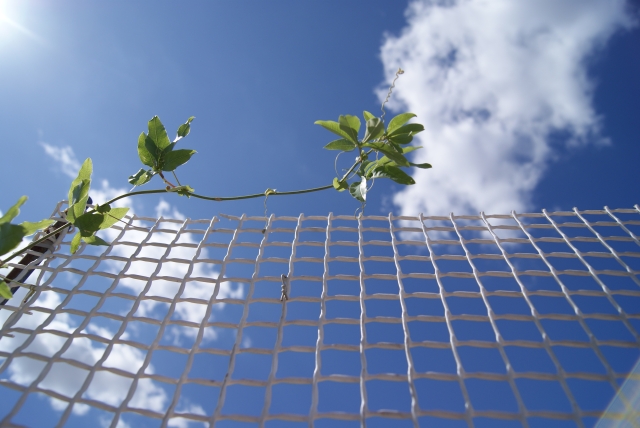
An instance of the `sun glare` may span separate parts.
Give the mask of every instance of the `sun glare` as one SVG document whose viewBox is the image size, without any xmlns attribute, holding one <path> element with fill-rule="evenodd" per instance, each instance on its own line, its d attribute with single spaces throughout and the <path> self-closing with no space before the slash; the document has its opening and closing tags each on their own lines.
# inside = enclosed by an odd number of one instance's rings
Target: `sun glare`
<svg viewBox="0 0 640 428">
<path fill-rule="evenodd" d="M 5 39 L 10 36 L 10 33 L 19 33 L 27 37 L 40 44 L 45 45 L 46 41 L 40 36 L 14 20 L 10 18 L 6 11 L 6 3 L 0 0 L 0 39 Z"/>
</svg>

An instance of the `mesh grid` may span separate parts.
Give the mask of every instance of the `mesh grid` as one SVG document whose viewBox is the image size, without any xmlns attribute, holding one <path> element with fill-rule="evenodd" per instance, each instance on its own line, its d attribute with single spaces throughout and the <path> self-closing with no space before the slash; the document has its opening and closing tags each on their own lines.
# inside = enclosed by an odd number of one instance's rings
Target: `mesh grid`
<svg viewBox="0 0 640 428">
<path fill-rule="evenodd" d="M 632 370 L 640 353 L 640 216 L 636 208 L 498 215 L 432 217 L 360 216 L 238 217 L 222 215 L 209 220 L 126 217 L 126 223 L 108 230 L 111 247 L 84 247 L 72 257 L 69 253 L 70 236 L 58 236 L 53 253 L 30 265 L 37 293 L 23 306 L 20 292 L 1 310 L 0 355 L 0 426 L 31 425 L 34 412 L 50 412 L 50 425 L 85 426 L 90 416 L 106 426 L 166 426 L 254 424 L 260 426 L 431 426 L 592 426 L 600 416 L 605 423 L 640 426 L 637 400 L 619 392 L 623 381 L 639 383 L 640 374 Z M 289 277 L 288 301 L 280 302 L 281 274 Z M 616 406 L 606 407 L 617 391 Z"/>
</svg>

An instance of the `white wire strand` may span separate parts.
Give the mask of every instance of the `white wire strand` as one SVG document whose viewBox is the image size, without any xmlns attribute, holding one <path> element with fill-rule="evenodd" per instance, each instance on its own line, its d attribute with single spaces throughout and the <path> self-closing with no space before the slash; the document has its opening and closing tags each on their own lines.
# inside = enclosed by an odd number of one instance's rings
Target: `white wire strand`
<svg viewBox="0 0 640 428">
<path fill-rule="evenodd" d="M 74 255 L 67 254 L 69 243 L 60 236 L 53 253 L 45 257 L 40 265 L 33 263 L 27 269 L 34 269 L 36 296 L 23 306 L 10 301 L 3 309 L 11 312 L 0 331 L 0 345 L 13 336 L 25 337 L 23 343 L 12 348 L 0 347 L 0 387 L 18 392 L 17 402 L 1 418 L 0 425 L 13 426 L 20 411 L 29 408 L 27 398 L 37 393 L 67 404 L 58 421 L 51 422 L 58 426 L 66 425 L 76 406 L 87 405 L 112 414 L 111 426 L 127 420 L 126 413 L 154 419 L 167 427 L 175 417 L 213 425 L 218 421 L 250 422 L 263 426 L 270 421 L 295 421 L 314 426 L 319 419 L 357 421 L 364 427 L 370 417 L 382 417 L 389 421 L 407 419 L 419 427 L 424 417 L 464 420 L 471 427 L 476 417 L 508 419 L 526 426 L 531 417 L 570 421 L 584 427 L 584 419 L 602 416 L 599 411 L 581 408 L 568 383 L 570 379 L 605 382 L 617 391 L 624 378 L 640 381 L 640 374 L 616 372 L 601 351 L 603 346 L 640 350 L 640 335 L 636 328 L 640 315 L 623 304 L 640 298 L 640 271 L 635 270 L 640 251 L 618 250 L 616 243 L 640 244 L 634 232 L 639 225 L 640 207 L 633 208 L 499 215 L 410 217 L 406 216 L 328 216 L 268 217 L 266 230 L 244 226 L 250 222 L 265 222 L 264 217 L 222 216 L 207 220 L 180 220 L 127 217 L 112 245 L 96 256 L 82 249 Z M 321 296 L 296 296 L 292 302 L 318 303 L 321 315 L 316 319 L 286 318 L 286 306 L 291 303 L 254 295 L 256 281 L 268 281 L 277 291 L 282 279 L 278 276 L 259 276 L 259 267 L 263 262 L 287 264 L 286 273 L 291 281 L 313 281 L 323 285 Z M 570 405 L 570 413 L 528 409 L 520 393 L 518 378 L 558 382 Z M 507 382 L 518 407 L 514 412 L 477 409 L 465 383 L 471 378 Z M 464 412 L 422 407 L 417 382 L 425 379 L 457 382 L 465 403 Z M 411 411 L 372 410 L 366 386 L 372 381 L 408 382 Z M 321 382 L 359 383 L 360 407 L 358 412 L 322 411 Z M 265 387 L 265 400 L 258 415 L 223 413 L 228 387 L 233 385 Z M 308 415 L 290 412 L 271 414 L 275 385 L 310 385 L 311 399 Z M 504 349 L 510 346 L 545 350 L 554 365 L 555 373 L 515 371 Z M 497 349 L 507 373 L 465 372 L 458 347 Z M 176 386 L 164 411 L 132 407 L 139 381 L 144 379 Z M 218 403 L 209 415 L 178 409 L 188 383 L 220 388 Z M 418 348 L 451 349 L 456 365 L 456 372 L 417 372 L 411 351 Z M 559 346 L 591 350 L 605 369 L 603 373 L 566 371 L 553 349 Z M 359 375 L 322 375 L 322 351 L 331 350 L 359 352 L 361 367 Z M 86 394 L 100 372 L 117 375 L 131 382 L 121 402 L 108 403 Z M 280 353 L 287 351 L 306 352 L 316 357 L 312 377 L 277 378 Z M 265 380 L 232 378 L 238 353 L 272 355 L 269 377 Z M 368 373 L 367 352 L 372 349 L 403 351 L 407 361 L 407 373 Z M 69 396 L 43 387 L 43 381 L 62 363 L 86 372 L 86 377 Z M 229 357 L 224 380 L 189 378 L 195 356 L 202 353 Z M 156 349 L 183 354 L 187 362 L 176 377 L 146 372 Z M 495 321 L 533 321 L 543 341 L 504 340 Z M 589 341 L 553 340 L 543 328 L 542 320 L 577 321 L 587 336 Z M 496 342 L 457 339 L 452 322 L 460 320 L 491 323 Z M 118 345 L 132 346 L 143 353 L 143 365 L 132 372 L 104 364 Z M 241 348 L 244 328 L 257 326 L 277 329 L 276 343 L 272 349 Z M 409 333 L 409 323 L 441 323 L 447 326 L 450 342 L 413 341 Z M 400 326 L 404 339 L 396 343 L 370 343 L 367 337 L 367 325 L 381 322 Z M 288 326 L 316 327 L 318 332 L 315 346 L 283 346 L 283 331 Z M 326 344 L 323 331 L 327 324 L 359 327 L 359 344 Z M 164 331 L 171 326 L 193 327 L 198 332 L 193 346 L 188 348 L 159 343 Z M 232 349 L 201 348 L 205 328 L 237 329 Z M 596 338 L 586 321 L 590 320 L 617 321 L 631 333 L 632 339 Z M 489 303 L 492 296 L 523 298 L 531 314 L 494 313 Z M 454 314 L 447 305 L 449 296 L 482 300 L 488 315 Z M 90 363 L 66 352 L 74 342 L 88 339 L 106 348 L 98 360 Z M 445 315 L 409 315 L 406 299 L 438 299 L 443 305 Z M 6 375 L 24 357 L 42 363 L 44 368 L 24 384 Z M 537 296 L 564 298 L 574 313 L 539 313 L 530 298 Z M 124 334 L 129 323 L 140 320 L 159 329 L 151 344 L 140 342 Z M 367 301 L 399 301 L 402 313 L 399 317 L 375 317 L 366 313 Z M 216 303 L 243 305 L 239 325 L 209 318 Z M 249 320 L 248 314 L 251 303 L 280 304 L 282 309 L 279 320 Z M 181 302 L 206 305 L 205 315 L 199 321 L 175 320 L 170 316 Z M 327 302 L 351 302 L 360 306 L 359 318 L 327 318 Z M 576 296 L 597 297 L 607 301 L 616 312 L 584 313 L 574 301 Z M 112 337 L 101 337 L 86 329 L 95 317 L 105 317 L 121 324 Z M 62 338 L 60 349 L 46 356 L 28 347 L 46 333 Z M 445 278 L 469 278 L 477 282 L 480 292 L 447 291 L 442 283 Z M 561 290 L 528 290 L 522 278 L 526 276 L 550 276 Z M 156 319 L 137 313 L 142 301 L 165 303 L 170 309 L 164 318 Z M 210 298 L 182 297 L 182 291 L 189 280 L 212 285 Z M 331 280 L 351 281 L 360 285 L 359 295 L 329 294 L 328 285 Z M 368 294 L 365 284 L 370 280 L 395 281 L 399 294 Z M 519 291 L 491 290 L 484 287 L 488 277 L 511 277 L 518 283 Z M 438 293 L 406 292 L 404 283 L 408 280 L 436 280 Z M 632 420 L 640 415 L 625 396 L 620 398 L 627 412 L 609 412 L 604 416 L 610 421 Z M 246 284 L 247 294 L 242 298 L 219 296 L 222 281 Z M 157 280 L 174 282 L 178 291 L 174 296 L 149 295 L 151 284 Z M 562 280 L 567 277 L 592 277 L 599 289 L 569 289 Z M 127 278 L 145 281 L 141 294 L 133 295 L 117 291 L 119 284 Z M 584 270 L 557 270 L 548 258 L 573 258 L 584 266 Z M 217 278 L 192 277 L 195 262 L 216 265 Z M 477 260 L 504 260 L 510 272 L 481 271 Z M 54 322 L 58 316 L 72 315 L 81 320 L 73 330 L 60 331 Z M 516 259 L 539 259 L 547 269 L 523 271 L 516 268 Z M 461 261 L 471 267 L 471 272 L 441 271 L 439 261 Z M 433 272 L 406 273 L 400 268 L 405 261 L 433 265 Z M 232 260 L 253 269 L 249 276 L 227 276 L 227 266 Z M 106 309 L 105 302 L 115 296 L 132 305 L 125 314 Z M 394 263 L 396 273 L 371 273 L 364 270 L 372 262 Z M 138 229 L 137 222 L 153 222 L 141 241 L 131 242 L 126 233 Z M 315 263 L 321 267 L 322 275 L 293 271 L 296 262 Z M 95 298 L 94 306 L 80 309 L 68 307 L 75 295 Z M 156 264 L 147 276 L 128 272 L 134 261 Z M 257 248 L 257 258 L 231 258 L 233 249 L 238 247 Z M 589 261 L 591 257 L 614 260 L 619 268 L 597 270 Z M 163 264 L 179 263 L 185 273 L 178 278 L 161 274 Z M 500 254 L 472 253 L 468 245 L 496 244 Z M 330 271 L 333 261 L 357 266 L 357 273 L 342 274 Z M 62 297 L 56 307 L 42 307 L 43 293 L 56 293 Z M 190 260 L 171 257 L 171 248 L 193 249 L 195 256 Z M 324 250 L 323 256 L 305 257 L 296 251 L 300 245 Z M 600 243 L 606 252 L 580 252 L 578 243 Z M 508 253 L 505 246 L 531 244 L 535 253 Z M 85 286 L 95 277 L 111 281 L 103 292 Z M 463 254 L 436 254 L 433 247 L 457 245 Z M 567 253 L 544 252 L 540 243 L 564 244 Z M 358 251 L 357 257 L 330 253 L 332 244 Z M 197 242 L 180 240 L 201 223 L 202 238 Z M 403 256 L 398 247 L 427 246 L 428 256 L 415 251 Z M 224 258 L 198 258 L 207 247 L 224 252 Z M 607 278 L 627 279 L 638 288 L 613 287 Z M 292 249 L 288 257 L 265 257 L 267 249 Z M 66 288 L 59 286 L 68 272 L 79 276 L 78 283 Z M 385 246 L 393 255 L 367 255 L 369 246 Z M 323 233 L 323 241 L 300 241 L 303 232 Z M 35 328 L 21 322 L 33 313 L 45 320 Z M 390 233 L 390 241 L 364 239 L 370 233 Z M 259 242 L 242 242 L 239 235 L 249 232 L 261 237 Z M 97 269 L 103 263 L 114 261 L 123 266 L 115 271 Z M 280 232 L 294 235 L 289 242 L 272 241 L 271 237 Z M 589 236 L 571 236 L 562 230 L 567 227 L 578 228 Z M 119 246 L 134 248 L 127 258 L 112 250 Z M 162 248 L 161 255 L 153 258 L 143 251 L 148 247 Z M 238 223 L 233 228 L 218 227 L 221 217 Z M 167 244 L 152 240 L 155 233 L 173 237 Z M 535 229 L 555 233 L 557 237 L 533 237 Z M 608 216 L 612 221 L 589 222 L 588 215 Z M 214 235 L 231 237 L 230 242 L 207 242 Z M 342 240 L 343 232 L 357 235 L 357 240 Z M 625 233 L 607 236 L 607 228 L 615 228 Z M 516 223 L 491 225 L 493 219 Z M 481 225 L 463 225 L 462 220 L 477 221 Z M 321 227 L 307 225 L 315 221 L 325 222 Z M 407 234 L 420 232 L 422 241 Z M 438 222 L 436 226 L 427 226 L 426 220 Z M 560 222 L 556 217 L 573 219 Z"/>
</svg>

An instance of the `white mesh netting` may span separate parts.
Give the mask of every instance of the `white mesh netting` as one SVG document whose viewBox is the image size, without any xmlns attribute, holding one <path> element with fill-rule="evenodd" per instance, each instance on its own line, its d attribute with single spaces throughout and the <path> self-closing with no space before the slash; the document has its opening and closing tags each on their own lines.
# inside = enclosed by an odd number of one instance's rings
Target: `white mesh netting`
<svg viewBox="0 0 640 428">
<path fill-rule="evenodd" d="M 0 310 L 0 425 L 5 426 L 292 426 L 555 426 L 592 426 L 599 420 L 605 426 L 639 426 L 638 371 L 633 369 L 640 354 L 640 208 L 636 208 L 524 214 L 428 217 L 363 216 L 238 217 L 221 215 L 209 220 L 130 217 L 107 232 L 111 247 L 83 247 L 73 257 L 69 253 L 70 235 L 59 237 L 52 252 L 28 268 L 13 262 L 9 267 L 31 271 L 36 293 L 23 305 L 24 288 Z M 282 273 L 288 277 L 287 301 L 281 302 Z"/>
</svg>

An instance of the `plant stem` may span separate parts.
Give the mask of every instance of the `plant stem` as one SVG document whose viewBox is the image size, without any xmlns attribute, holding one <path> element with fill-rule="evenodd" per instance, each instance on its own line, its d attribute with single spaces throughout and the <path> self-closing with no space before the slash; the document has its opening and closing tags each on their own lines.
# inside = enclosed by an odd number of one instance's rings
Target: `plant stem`
<svg viewBox="0 0 640 428">
<path fill-rule="evenodd" d="M 60 232 L 71 223 L 67 223 L 59 228 L 47 234 L 38 240 L 31 243 L 18 252 L 14 253 L 8 258 L 4 260 L 0 260 L 0 267 L 17 256 L 22 254 L 42 242 Z M 266 193 L 260 193 L 240 196 L 226 197 L 211 197 L 192 193 L 188 195 L 203 200 L 221 201 L 242 200 L 264 197 Z M 118 196 L 104 203 L 103 205 L 109 205 L 118 200 L 137 195 L 149 194 L 174 193 L 166 189 L 159 189 L 155 190 L 148 190 L 129 192 Z M 268 194 L 271 196 L 290 195 L 310 193 L 334 188 L 332 184 L 326 186 L 286 192 L 275 192 Z M 340 181 L 345 180 L 348 176 L 361 162 L 360 160 L 353 164 L 349 170 L 344 175 Z M 88 213 L 94 212 L 96 210 L 90 210 Z M 160 174 L 163 179 L 165 178 Z"/>
<path fill-rule="evenodd" d="M 158 171 L 159 176 L 161 177 L 163 181 L 171 187 L 176 187 L 173 183 L 169 182 L 164 176 L 162 172 L 163 171 Z"/>
<path fill-rule="evenodd" d="M 188 196 L 206 200 L 221 201 L 237 200 L 257 198 L 266 196 L 265 193 L 252 194 L 248 195 L 231 197 L 208 197 L 192 193 Z M 307 189 L 294 191 L 284 192 L 275 192 L 269 193 L 269 196 L 288 195 L 309 193 L 328 189 L 333 188 L 333 184 L 325 186 Z"/>
</svg>

